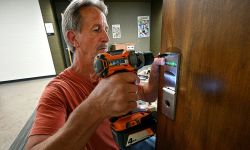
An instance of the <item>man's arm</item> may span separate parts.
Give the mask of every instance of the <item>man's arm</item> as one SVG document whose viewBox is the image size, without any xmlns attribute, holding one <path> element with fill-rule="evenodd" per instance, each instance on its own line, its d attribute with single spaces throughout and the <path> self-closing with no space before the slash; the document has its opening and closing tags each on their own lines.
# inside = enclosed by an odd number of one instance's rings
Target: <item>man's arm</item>
<svg viewBox="0 0 250 150">
<path fill-rule="evenodd" d="M 27 144 L 27 149 L 79 149 L 83 149 L 89 139 L 95 130 L 105 117 L 94 109 L 91 109 L 87 101 L 85 103 L 85 101 L 74 110 L 66 122 L 64 126 L 60 129 L 53 135 L 52 136 L 48 135 L 35 135 L 30 137 Z"/>
<path fill-rule="evenodd" d="M 79 149 L 83 149 L 94 132 L 103 120 L 112 116 L 119 116 L 125 114 L 130 111 L 136 108 L 136 102 L 137 96 L 134 92 L 137 90 L 137 86 L 133 83 L 139 78 L 133 73 L 126 72 L 128 73 L 122 73 L 116 74 L 106 79 L 101 80 L 97 86 L 88 97 L 88 98 L 81 103 L 71 114 L 66 122 L 61 129 L 60 129 L 53 135 L 35 135 L 30 137 L 26 146 L 27 149 L 53 149 L 72 149 L 76 150 Z"/>
<path fill-rule="evenodd" d="M 148 83 L 142 86 L 139 90 L 139 98 L 143 100 L 148 102 L 152 102 L 155 101 L 158 95 L 159 80 L 160 76 L 159 73 L 159 69 L 161 65 L 164 65 L 164 58 L 155 58 L 154 61 L 151 66 L 150 77 Z"/>
</svg>

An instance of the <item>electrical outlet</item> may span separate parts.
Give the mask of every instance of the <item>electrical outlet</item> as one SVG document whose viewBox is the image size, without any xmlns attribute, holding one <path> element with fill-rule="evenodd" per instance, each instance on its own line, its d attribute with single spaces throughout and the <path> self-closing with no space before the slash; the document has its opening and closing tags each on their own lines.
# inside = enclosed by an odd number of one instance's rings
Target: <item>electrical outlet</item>
<svg viewBox="0 0 250 150">
<path fill-rule="evenodd" d="M 127 50 L 134 50 L 134 48 L 135 50 L 134 45 L 128 45 L 127 48 Z"/>
</svg>

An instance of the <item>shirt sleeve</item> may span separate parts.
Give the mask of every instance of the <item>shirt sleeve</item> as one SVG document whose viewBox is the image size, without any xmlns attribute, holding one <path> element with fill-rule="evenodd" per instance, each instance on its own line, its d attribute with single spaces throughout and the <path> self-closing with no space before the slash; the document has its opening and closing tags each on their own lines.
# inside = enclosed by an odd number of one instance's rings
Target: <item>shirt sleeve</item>
<svg viewBox="0 0 250 150">
<path fill-rule="evenodd" d="M 64 97 L 62 92 L 59 87 L 51 85 L 52 86 L 47 86 L 42 95 L 39 101 L 39 103 L 36 112 L 36 116 L 30 134 L 30 136 L 35 135 L 52 135 L 59 129 L 63 126 L 67 118 L 67 110 L 65 102 L 65 97 Z"/>
</svg>

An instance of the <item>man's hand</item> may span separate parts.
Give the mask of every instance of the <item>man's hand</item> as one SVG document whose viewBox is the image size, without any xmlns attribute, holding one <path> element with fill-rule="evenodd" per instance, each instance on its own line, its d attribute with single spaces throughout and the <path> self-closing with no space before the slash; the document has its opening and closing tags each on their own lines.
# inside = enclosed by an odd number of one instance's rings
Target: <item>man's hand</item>
<svg viewBox="0 0 250 150">
<path fill-rule="evenodd" d="M 111 76 L 107 78 L 101 80 L 96 87 L 89 96 L 88 102 L 91 106 L 102 114 L 103 114 L 105 118 L 108 117 L 120 116 L 125 114 L 134 109 L 138 106 L 136 102 L 138 99 L 137 91 L 138 93 L 138 86 L 134 83 L 139 83 L 139 79 L 137 75 L 135 73 L 129 72 L 124 72 L 122 73 L 118 73 Z"/>
</svg>

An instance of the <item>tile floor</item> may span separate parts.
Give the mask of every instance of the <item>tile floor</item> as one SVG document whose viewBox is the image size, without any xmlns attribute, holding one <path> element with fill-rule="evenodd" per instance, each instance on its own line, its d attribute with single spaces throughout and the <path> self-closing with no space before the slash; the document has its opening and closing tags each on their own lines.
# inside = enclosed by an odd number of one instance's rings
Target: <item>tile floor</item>
<svg viewBox="0 0 250 150">
<path fill-rule="evenodd" d="M 34 110 L 38 101 L 39 98 L 43 90 L 46 85 L 51 79 L 52 78 L 45 78 L 41 79 L 36 79 L 25 81 L 14 82 L 10 83 L 0 84 L 0 150 L 5 150 L 9 149 L 10 146 L 30 116 Z"/>
</svg>

